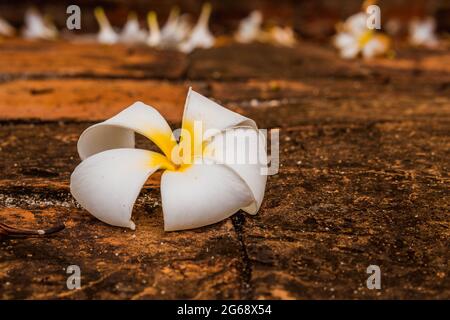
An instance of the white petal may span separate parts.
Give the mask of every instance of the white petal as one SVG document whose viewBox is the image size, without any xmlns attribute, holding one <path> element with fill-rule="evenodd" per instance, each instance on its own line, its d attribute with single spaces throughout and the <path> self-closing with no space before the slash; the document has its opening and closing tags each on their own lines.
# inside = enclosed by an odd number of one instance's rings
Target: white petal
<svg viewBox="0 0 450 320">
<path fill-rule="evenodd" d="M 190 88 L 187 97 L 183 117 L 183 122 L 182 127 L 185 128 L 189 127 L 194 121 L 198 121 L 202 123 L 202 129 L 205 134 L 202 138 L 207 139 L 213 135 L 213 131 L 221 131 L 228 128 L 240 126 L 248 126 L 256 129 L 257 127 L 254 121 L 230 110 L 225 108 L 196 92 Z"/>
<path fill-rule="evenodd" d="M 173 49 L 178 49 L 181 43 L 185 41 L 191 31 L 192 27 L 189 21 L 189 17 L 186 13 L 180 16 L 176 13 L 174 14 L 172 13 L 176 11 L 171 11 L 168 22 L 165 25 L 161 31 L 161 40 L 160 45 L 162 48 Z"/>
<path fill-rule="evenodd" d="M 289 27 L 282 27 L 276 26 L 270 29 L 271 39 L 271 41 L 279 45 L 291 47 L 295 45 L 296 43 L 295 35 L 293 29 Z"/>
<path fill-rule="evenodd" d="M 345 28 L 352 34 L 356 36 L 359 36 L 368 30 L 367 26 L 367 22 L 368 16 L 365 12 L 360 12 L 349 17 L 345 22 Z"/>
<path fill-rule="evenodd" d="M 110 28 L 104 27 L 106 28 L 102 28 L 98 34 L 97 37 L 98 42 L 104 44 L 115 44 L 119 39 L 119 37 L 117 33 L 111 28 Z"/>
<path fill-rule="evenodd" d="M 150 11 L 147 16 L 147 21 L 149 29 L 149 33 L 148 37 L 146 41 L 148 46 L 155 47 L 161 44 L 161 33 L 160 31 L 156 13 L 154 11 Z"/>
<path fill-rule="evenodd" d="M 83 160 L 92 155 L 105 150 L 120 148 L 134 148 L 134 132 L 142 134 L 154 142 L 166 155 L 170 155 L 172 149 L 176 144 L 169 126 L 166 121 L 157 110 L 141 102 L 137 102 L 132 105 L 115 116 L 101 123 L 93 125 L 85 130 L 80 137 L 78 143 L 78 151 L 81 159 Z"/>
<path fill-rule="evenodd" d="M 178 22 L 179 16 L 179 8 L 177 7 L 172 7 L 167 20 L 161 30 L 161 35 L 164 41 L 166 41 L 172 38 L 173 34 L 174 33 Z"/>
<path fill-rule="evenodd" d="M 213 137 L 212 141 L 205 147 L 204 155 L 213 159 L 218 163 L 225 165 L 236 173 L 247 185 L 252 192 L 253 200 L 250 205 L 242 208 L 245 212 L 256 215 L 262 202 L 264 195 L 267 177 L 264 169 L 267 168 L 267 161 L 266 140 L 264 135 L 256 130 L 245 128 L 238 128 L 236 129 L 230 129 Z"/>
<path fill-rule="evenodd" d="M 350 46 L 354 46 L 357 45 L 357 39 L 349 33 L 345 32 L 339 32 L 334 38 L 334 44 L 337 48 L 342 49 Z"/>
<path fill-rule="evenodd" d="M 196 48 L 209 48 L 213 46 L 215 42 L 215 38 L 209 30 L 208 25 L 211 12 L 211 6 L 209 3 L 205 3 L 202 8 L 202 10 L 198 21 L 194 28 L 193 28 L 189 39 L 184 42 L 180 45 L 180 49 L 182 52 L 189 53 Z"/>
<path fill-rule="evenodd" d="M 355 58 L 358 54 L 360 50 L 359 46 L 356 42 L 353 44 L 341 49 L 340 54 L 342 58 L 346 59 L 350 59 Z"/>
<path fill-rule="evenodd" d="M 135 13 L 131 13 L 128 18 L 126 23 L 124 26 L 120 35 L 120 40 L 122 43 L 129 44 L 144 43 L 147 37 L 147 32 L 144 30 L 140 28 L 139 22 L 137 17 Z"/>
<path fill-rule="evenodd" d="M 25 26 L 23 30 L 23 37 L 30 39 L 46 39 L 50 40 L 57 37 L 58 32 L 55 26 L 51 23 L 45 20 L 37 9 L 31 8 L 26 11 L 24 19 L 25 21 Z"/>
<path fill-rule="evenodd" d="M 104 11 L 101 7 L 98 7 L 94 9 L 94 14 L 100 28 L 97 38 L 98 41 L 103 44 L 112 44 L 116 43 L 119 39 L 119 35 L 115 32 L 110 23 Z"/>
<path fill-rule="evenodd" d="M 227 218 L 236 212 L 241 208 L 250 205 L 253 200 L 251 192 L 243 180 L 234 172 L 224 165 L 210 164 L 195 164 L 181 171 L 165 171 L 161 180 L 161 190 L 162 204 L 164 216 L 164 230 L 171 231 L 195 228 L 215 223 Z"/>
<path fill-rule="evenodd" d="M 381 55 L 387 52 L 389 48 L 389 46 L 388 42 L 381 40 L 383 39 L 378 37 L 374 37 L 366 43 L 362 50 L 363 57 L 366 58 L 373 58 L 373 57 Z"/>
<path fill-rule="evenodd" d="M 188 14 L 182 14 L 178 19 L 175 30 L 174 31 L 174 40 L 175 40 L 177 44 L 182 42 L 184 40 L 189 36 L 189 34 L 193 28 L 190 22 L 190 18 Z"/>
<path fill-rule="evenodd" d="M 160 154 L 150 151 L 135 149 L 116 149 L 106 151 L 93 155 L 79 164 L 71 175 L 70 188 L 72 194 L 79 203 L 84 208 L 101 221 L 115 226 L 126 227 L 133 229 L 136 227 L 131 219 L 132 210 L 137 197 L 143 185 L 149 176 L 161 167 L 164 167 L 166 159 Z"/>
<path fill-rule="evenodd" d="M 214 37 L 208 29 L 202 28 L 194 28 L 188 40 L 184 41 L 179 47 L 180 51 L 186 53 L 191 53 L 194 49 L 198 48 L 202 48 L 207 49 L 213 47 L 215 41 Z"/>
<path fill-rule="evenodd" d="M 0 35 L 3 36 L 8 36 L 6 37 L 13 36 L 15 33 L 15 29 L 9 22 L 4 19 L 0 17 Z"/>
<path fill-rule="evenodd" d="M 416 19 L 411 22 L 409 28 L 410 36 L 410 40 L 413 45 L 423 45 L 431 48 L 438 46 L 438 40 L 435 34 L 436 23 L 434 19 L 430 17 L 421 21 Z"/>
</svg>

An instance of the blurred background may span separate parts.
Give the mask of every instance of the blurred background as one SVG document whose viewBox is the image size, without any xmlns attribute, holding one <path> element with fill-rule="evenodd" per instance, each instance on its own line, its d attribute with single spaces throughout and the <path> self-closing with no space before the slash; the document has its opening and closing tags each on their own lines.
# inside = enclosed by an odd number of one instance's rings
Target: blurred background
<svg viewBox="0 0 450 320">
<path fill-rule="evenodd" d="M 234 31 L 238 26 L 240 20 L 248 15 L 250 11 L 257 9 L 261 10 L 266 24 L 272 24 L 293 26 L 294 30 L 302 37 L 323 40 L 335 33 L 335 24 L 341 20 L 360 10 L 362 1 L 358 0 L 344 0 L 340 1 L 328 0 L 248 0 L 244 1 L 218 0 L 212 0 L 211 30 L 216 35 L 226 34 Z M 179 0 L 155 1 L 137 0 L 127 1 L 123 0 L 97 1 L 82 0 L 78 1 L 52 1 L 48 0 L 28 1 L 22 1 L 0 0 L 0 15 L 16 27 L 21 27 L 24 14 L 28 7 L 34 6 L 50 16 L 59 28 L 64 27 L 66 22 L 66 9 L 68 5 L 75 4 L 80 6 L 82 10 L 82 28 L 80 32 L 96 32 L 98 28 L 93 15 L 93 9 L 98 6 L 102 6 L 113 26 L 122 26 L 126 21 L 129 11 L 137 12 L 141 24 L 145 25 L 146 15 L 149 10 L 156 10 L 161 24 L 165 21 L 172 7 L 176 5 L 184 12 L 191 14 L 194 22 L 204 1 L 192 0 Z M 384 22 L 394 18 L 406 22 L 415 17 L 433 16 L 437 19 L 437 32 L 450 32 L 450 1 L 444 0 L 381 0 L 376 3 L 382 8 L 382 18 Z"/>
</svg>

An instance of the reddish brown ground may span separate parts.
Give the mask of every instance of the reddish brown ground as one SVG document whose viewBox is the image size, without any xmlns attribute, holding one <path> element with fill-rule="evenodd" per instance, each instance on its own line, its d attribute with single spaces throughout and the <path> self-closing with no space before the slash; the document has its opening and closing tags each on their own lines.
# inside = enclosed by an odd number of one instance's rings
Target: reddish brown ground
<svg viewBox="0 0 450 320">
<path fill-rule="evenodd" d="M 62 42 L 26 42 L 14 40 L 0 43 L 0 221 L 22 227 L 48 226 L 63 220 L 68 228 L 57 235 L 43 239 L 8 239 L 0 241 L 0 298 L 129 299 L 162 298 L 270 298 L 280 299 L 450 298 L 449 264 L 450 214 L 450 52 L 444 49 L 436 51 L 402 48 L 396 60 L 358 61 L 341 61 L 332 48 L 303 42 L 296 48 L 289 49 L 258 45 L 232 45 L 194 53 L 188 56 L 173 52 L 159 52 L 144 48 L 108 47 L 93 45 L 77 46 Z M 76 151 L 76 142 L 80 133 L 95 121 L 107 118 L 138 99 L 153 105 L 176 127 L 179 123 L 188 86 L 257 121 L 261 128 L 281 128 L 280 173 L 268 179 L 265 200 L 258 215 L 250 216 L 239 213 L 223 222 L 196 230 L 164 233 L 157 174 L 148 181 L 135 207 L 134 218 L 138 228 L 135 232 L 105 225 L 80 208 L 71 197 L 68 186 L 70 174 L 79 161 Z M 74 263 L 82 269 L 82 290 L 66 290 L 66 268 Z M 371 264 L 379 265 L 382 272 L 382 290 L 366 289 L 366 268 Z M 141 138 L 138 146 L 149 146 Z"/>
</svg>

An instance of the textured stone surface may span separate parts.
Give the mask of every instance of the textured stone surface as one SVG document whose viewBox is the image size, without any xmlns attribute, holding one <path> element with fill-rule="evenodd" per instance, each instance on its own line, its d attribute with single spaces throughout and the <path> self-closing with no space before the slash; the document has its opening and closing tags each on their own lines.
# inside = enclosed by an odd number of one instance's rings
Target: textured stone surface
<svg viewBox="0 0 450 320">
<path fill-rule="evenodd" d="M 257 45 L 236 45 L 195 52 L 189 56 L 172 53 L 167 54 L 143 48 L 105 47 L 90 45 L 77 46 L 65 43 L 27 43 L 13 41 L 1 43 L 0 85 L 0 222 L 22 227 L 50 226 L 65 221 L 66 230 L 48 238 L 8 239 L 0 241 L 0 298 L 129 299 L 162 298 L 273 298 L 277 299 L 342 298 L 450 298 L 450 283 L 448 279 L 450 191 L 450 74 L 448 67 L 449 54 L 447 50 L 433 51 L 402 48 L 396 60 L 341 61 L 329 47 L 303 43 L 293 50 Z M 280 172 L 268 179 L 265 200 L 258 215 L 250 216 L 240 213 L 221 223 L 191 231 L 164 233 L 159 193 L 159 173 L 152 176 L 146 184 L 134 210 L 135 232 L 107 226 L 96 220 L 76 204 L 69 192 L 69 176 L 78 162 L 76 142 L 80 133 L 95 121 L 105 119 L 138 99 L 159 108 L 175 129 L 180 123 L 185 93 L 189 85 L 233 109 L 255 119 L 261 128 L 280 128 Z M 380 265 L 382 272 L 382 290 L 372 291 L 366 288 L 366 268 L 371 264 Z M 82 269 L 82 290 L 66 290 L 66 268 L 74 263 Z M 144 138 L 138 138 L 138 147 L 153 148 Z M 44 64 L 42 59 L 49 54 L 56 58 Z"/>
<path fill-rule="evenodd" d="M 146 47 L 129 47 L 117 45 L 110 46 L 93 43 L 51 42 L 39 42 L 15 40 L 2 42 L 2 58 L 0 62 L 1 75 L 0 80 L 21 79 L 72 78 L 116 79 L 114 78 L 124 79 L 135 78 L 139 79 L 148 78 L 176 79 L 184 74 L 187 62 L 184 56 L 177 52 L 152 50 Z"/>
</svg>

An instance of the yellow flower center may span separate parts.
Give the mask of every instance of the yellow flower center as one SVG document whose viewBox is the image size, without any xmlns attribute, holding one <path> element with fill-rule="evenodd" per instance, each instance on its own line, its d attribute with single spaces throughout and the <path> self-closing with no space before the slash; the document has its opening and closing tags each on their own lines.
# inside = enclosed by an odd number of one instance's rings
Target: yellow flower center
<svg viewBox="0 0 450 320">
<path fill-rule="evenodd" d="M 150 165 L 159 165 L 161 169 L 164 169 L 172 171 L 182 171 L 190 167 L 194 162 L 195 158 L 202 155 L 205 146 L 203 142 L 203 130 L 201 122 L 194 122 L 185 120 L 182 125 L 179 143 L 176 142 L 173 137 L 168 135 L 154 132 L 147 136 L 163 151 L 164 155 L 160 155 L 160 157 L 156 157 L 152 160 Z"/>
<path fill-rule="evenodd" d="M 364 47 L 373 37 L 375 33 L 373 32 L 375 31 L 368 29 L 370 30 L 365 31 L 358 39 L 358 44 L 360 48 Z"/>
</svg>

